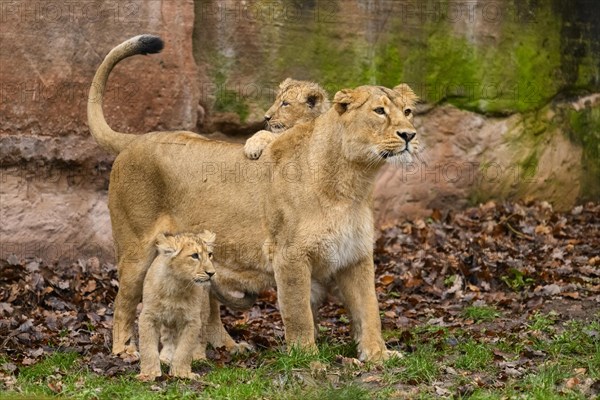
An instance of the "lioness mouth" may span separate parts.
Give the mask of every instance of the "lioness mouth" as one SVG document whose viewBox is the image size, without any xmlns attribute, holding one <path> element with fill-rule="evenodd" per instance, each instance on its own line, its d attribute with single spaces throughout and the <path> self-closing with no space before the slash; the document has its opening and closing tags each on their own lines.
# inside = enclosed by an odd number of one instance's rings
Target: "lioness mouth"
<svg viewBox="0 0 600 400">
<path fill-rule="evenodd" d="M 392 157 L 401 155 L 405 153 L 409 153 L 410 155 L 410 150 L 407 148 L 406 148 L 399 152 L 388 151 L 384 151 L 380 152 L 380 156 L 384 159 L 387 159 Z"/>
</svg>

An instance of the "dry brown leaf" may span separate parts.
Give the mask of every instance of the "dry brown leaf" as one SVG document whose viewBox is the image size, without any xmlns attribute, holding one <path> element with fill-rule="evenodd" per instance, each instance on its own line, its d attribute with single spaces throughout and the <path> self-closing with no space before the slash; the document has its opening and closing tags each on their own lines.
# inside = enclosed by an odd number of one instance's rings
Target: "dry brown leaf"
<svg viewBox="0 0 600 400">
<path fill-rule="evenodd" d="M 565 386 L 570 389 L 572 389 L 577 386 L 580 382 L 579 378 L 575 377 L 571 377 L 573 378 L 570 378 L 566 381 Z"/>
<path fill-rule="evenodd" d="M 395 276 L 393 275 L 387 274 L 380 277 L 380 281 L 382 285 L 387 286 L 391 284 L 395 281 Z"/>
</svg>

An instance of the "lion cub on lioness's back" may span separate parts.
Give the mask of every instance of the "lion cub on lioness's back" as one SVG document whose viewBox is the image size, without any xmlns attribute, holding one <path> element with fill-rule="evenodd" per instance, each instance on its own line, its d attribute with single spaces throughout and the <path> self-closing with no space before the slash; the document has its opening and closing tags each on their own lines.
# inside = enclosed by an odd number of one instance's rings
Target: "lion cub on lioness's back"
<svg viewBox="0 0 600 400">
<path fill-rule="evenodd" d="M 244 147 L 244 152 L 247 158 L 252 159 L 258 159 L 268 144 L 284 131 L 298 124 L 309 122 L 326 112 L 330 107 L 330 103 L 328 99 L 327 92 L 316 83 L 308 81 L 302 81 L 286 78 L 279 86 L 279 90 L 276 98 L 273 104 L 266 113 L 264 118 L 270 130 L 261 130 L 247 140 Z"/>
<path fill-rule="evenodd" d="M 185 378 L 198 378 L 191 370 L 192 359 L 205 359 L 206 339 L 205 331 L 210 310 L 209 300 L 210 280 L 215 271 L 211 260 L 215 237 L 214 233 L 207 231 L 198 234 L 158 235 L 156 242 L 158 254 L 146 274 L 143 289 L 143 306 L 139 322 L 141 371 L 137 378 L 144 380 L 152 380 L 161 375 L 160 360 L 170 364 L 170 375 Z M 159 340 L 162 340 L 163 348 L 159 357 Z"/>
</svg>

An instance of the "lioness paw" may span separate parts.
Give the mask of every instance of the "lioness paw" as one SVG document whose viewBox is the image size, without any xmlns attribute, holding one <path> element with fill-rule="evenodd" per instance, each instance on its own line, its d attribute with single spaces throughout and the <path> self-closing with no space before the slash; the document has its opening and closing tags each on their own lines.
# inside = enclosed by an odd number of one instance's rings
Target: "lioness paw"
<svg viewBox="0 0 600 400">
<path fill-rule="evenodd" d="M 393 350 L 386 350 L 384 353 L 384 360 L 396 358 L 399 359 L 404 358 L 404 354 L 401 352 Z"/>
<path fill-rule="evenodd" d="M 358 352 L 359 356 L 358 358 L 360 361 L 377 362 L 381 362 L 387 360 L 391 358 L 401 358 L 405 356 L 401 352 L 394 350 L 389 350 L 384 347 L 376 346 L 372 347 L 364 348 L 359 348 Z"/>
<path fill-rule="evenodd" d="M 232 354 L 243 354 L 247 352 L 252 352 L 254 349 L 250 344 L 244 341 L 237 343 L 228 350 Z"/>
<path fill-rule="evenodd" d="M 391 358 L 402 358 L 405 356 L 401 352 L 392 350 L 382 349 L 384 350 L 378 349 L 372 350 L 364 349 L 361 351 L 359 351 L 359 360 L 365 362 L 382 362 Z"/>
<path fill-rule="evenodd" d="M 170 375 L 174 377 L 186 379 L 190 379 L 197 380 L 201 377 L 197 374 L 192 372 L 191 369 L 187 368 L 175 368 L 171 365 Z"/>
<path fill-rule="evenodd" d="M 151 382 L 155 380 L 156 378 L 161 376 L 161 372 L 159 370 L 158 372 L 142 373 L 138 374 L 136 377 L 138 380 L 146 382 Z"/>
</svg>

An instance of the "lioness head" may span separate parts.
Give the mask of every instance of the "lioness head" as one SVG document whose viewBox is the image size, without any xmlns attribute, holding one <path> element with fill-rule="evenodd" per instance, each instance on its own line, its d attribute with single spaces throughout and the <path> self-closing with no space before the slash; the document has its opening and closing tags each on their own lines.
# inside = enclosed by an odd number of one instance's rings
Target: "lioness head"
<svg viewBox="0 0 600 400">
<path fill-rule="evenodd" d="M 173 278 L 192 283 L 201 284 L 209 282 L 215 271 L 212 261 L 212 254 L 215 238 L 215 234 L 207 231 L 197 234 L 180 234 L 176 235 L 162 234 L 157 235 L 156 246 L 160 255 L 166 258 L 165 267 L 169 269 L 169 273 Z"/>
<path fill-rule="evenodd" d="M 311 121 L 329 109 L 329 102 L 327 94 L 318 84 L 311 82 L 294 80 L 289 77 L 279 85 L 279 91 L 274 103 L 265 114 L 265 120 L 270 130 L 274 133 L 279 133 L 297 124 Z"/>
<path fill-rule="evenodd" d="M 409 86 L 405 84 L 400 84 L 393 89 L 377 86 L 362 86 L 355 89 L 345 89 L 336 93 L 333 101 L 335 109 L 339 115 L 339 122 L 345 125 L 345 132 L 342 151 L 346 158 L 359 162 L 363 162 L 375 166 L 385 162 L 410 162 L 419 150 L 419 142 L 416 130 L 413 124 L 413 109 L 418 98 Z"/>
</svg>

